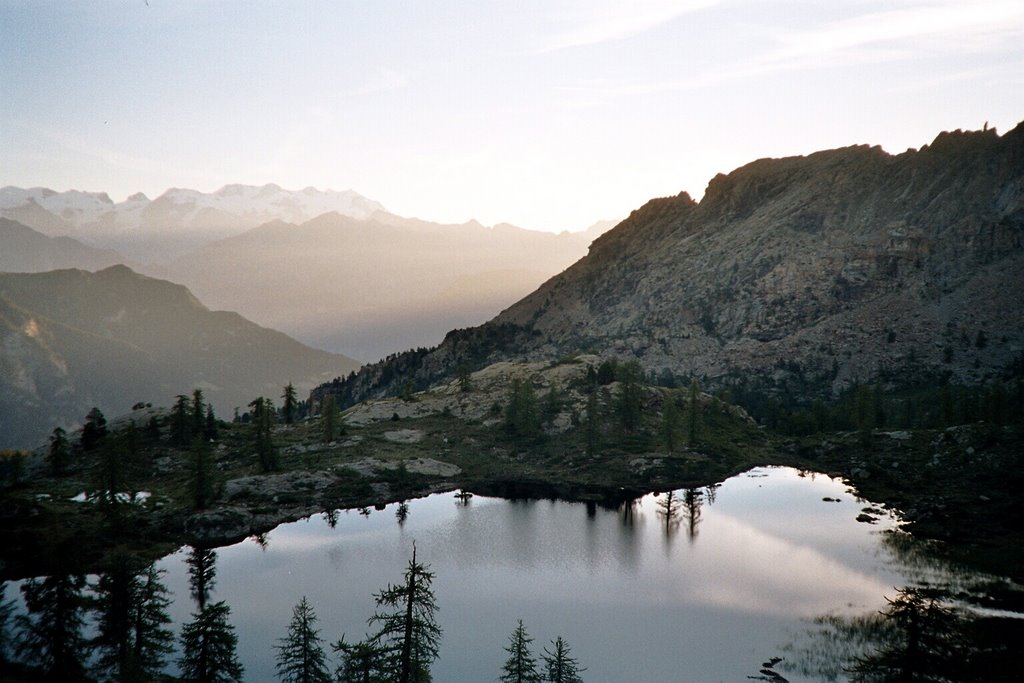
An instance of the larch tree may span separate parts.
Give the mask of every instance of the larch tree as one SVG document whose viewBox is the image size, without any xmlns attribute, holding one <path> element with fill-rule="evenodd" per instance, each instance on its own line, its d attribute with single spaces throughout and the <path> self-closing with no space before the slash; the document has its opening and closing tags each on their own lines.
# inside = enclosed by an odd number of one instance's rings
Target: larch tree
<svg viewBox="0 0 1024 683">
<path fill-rule="evenodd" d="M 278 678 L 285 683 L 329 683 L 331 679 L 325 661 L 325 654 L 318 631 L 314 626 L 318 618 L 304 595 L 301 600 L 294 608 L 287 634 L 276 647 L 278 651 L 276 659 L 276 667 Z"/>
<path fill-rule="evenodd" d="M 284 388 L 282 396 L 282 415 L 286 424 L 292 424 L 295 419 L 298 406 L 296 391 L 292 383 L 290 381 Z"/>
<path fill-rule="evenodd" d="M 414 543 L 412 557 L 408 564 L 403 583 L 398 585 L 390 585 L 375 596 L 378 611 L 368 620 L 371 626 L 378 626 L 372 641 L 381 648 L 386 670 L 390 672 L 397 683 L 427 683 L 431 681 L 430 666 L 437 657 L 442 630 L 436 622 L 437 604 L 431 585 L 434 575 L 426 566 L 416 561 L 416 548 Z"/>
<path fill-rule="evenodd" d="M 500 679 L 503 683 L 539 683 L 543 680 L 537 669 L 537 664 L 536 660 L 530 651 L 530 643 L 534 640 L 527 634 L 521 618 L 516 628 L 509 637 L 509 645 L 504 648 L 509 655 L 502 668 Z"/>
<path fill-rule="evenodd" d="M 579 667 L 578 661 L 570 655 L 570 648 L 560 635 L 551 644 L 553 649 L 549 651 L 545 646 L 542 658 L 544 664 L 546 676 L 545 680 L 551 683 L 582 683 L 582 679 L 579 674 L 586 669 Z"/>
<path fill-rule="evenodd" d="M 208 605 L 193 615 L 193 620 L 182 628 L 181 636 L 182 654 L 178 662 L 184 680 L 199 683 L 241 683 L 244 670 L 236 655 L 237 637 L 230 622 L 230 609 L 225 602 L 221 601 Z"/>
</svg>

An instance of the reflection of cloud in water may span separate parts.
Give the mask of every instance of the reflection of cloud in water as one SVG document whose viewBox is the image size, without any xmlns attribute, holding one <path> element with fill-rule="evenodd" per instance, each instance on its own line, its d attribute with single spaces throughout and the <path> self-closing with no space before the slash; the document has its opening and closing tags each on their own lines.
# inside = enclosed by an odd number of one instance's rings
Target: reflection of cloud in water
<svg viewBox="0 0 1024 683">
<path fill-rule="evenodd" d="M 706 604 L 738 610 L 782 615 L 813 616 L 841 604 L 860 608 L 878 605 L 891 586 L 877 578 L 838 562 L 819 551 L 769 534 L 729 517 L 718 516 L 714 520 L 714 528 L 705 531 L 715 536 L 715 543 L 701 546 L 699 568 L 695 574 L 681 567 L 681 581 L 676 585 L 685 592 L 685 599 L 700 604 Z"/>
</svg>

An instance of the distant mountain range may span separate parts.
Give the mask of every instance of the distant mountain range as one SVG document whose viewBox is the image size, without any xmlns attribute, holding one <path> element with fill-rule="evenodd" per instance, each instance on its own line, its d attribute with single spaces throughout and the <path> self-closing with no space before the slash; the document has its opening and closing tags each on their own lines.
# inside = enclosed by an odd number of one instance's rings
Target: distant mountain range
<svg viewBox="0 0 1024 683">
<path fill-rule="evenodd" d="M 482 323 L 582 257 L 591 241 L 615 223 L 606 220 L 582 232 L 555 234 L 518 228 L 504 223 L 489 228 L 474 221 L 459 225 L 444 225 L 388 214 L 381 205 L 354 192 L 287 191 L 274 184 L 261 187 L 230 185 L 212 194 L 174 188 L 152 201 L 140 194 L 115 205 L 106 194 L 7 187 L 0 189 L 0 271 L 33 272 L 68 266 L 91 270 L 121 262 L 144 274 L 185 284 L 212 308 L 237 311 L 259 324 L 281 330 L 307 344 L 372 361 L 407 348 L 437 344 L 448 329 Z"/>
<path fill-rule="evenodd" d="M 383 209 L 381 205 L 353 191 L 322 191 L 311 187 L 292 192 L 273 184 L 258 186 L 226 185 L 214 193 L 203 193 L 196 190 L 173 188 L 152 200 L 140 192 L 117 204 L 105 193 L 72 191 L 58 192 L 45 188 L 25 189 L 11 186 L 0 188 L 0 216 L 17 221 L 49 236 L 72 236 L 96 246 L 116 249 L 127 257 L 141 261 L 162 261 L 207 243 L 233 235 L 271 221 L 303 222 L 331 211 L 357 218 L 366 218 Z"/>
<path fill-rule="evenodd" d="M 1000 137 L 994 130 L 940 133 L 932 144 L 894 156 L 877 147 L 855 146 L 798 157 L 759 160 L 712 180 L 699 204 L 685 194 L 650 201 L 593 243 L 587 256 L 481 327 L 452 332 L 439 347 L 363 368 L 353 381 L 335 389 L 356 400 L 398 390 L 396 382 L 417 381 L 420 385 L 454 373 L 459 366 L 479 367 L 499 359 L 550 359 L 587 350 L 639 361 L 647 370 L 667 377 L 696 378 L 710 388 L 729 387 L 800 399 L 834 396 L 856 383 L 879 383 L 890 388 L 925 382 L 981 383 L 1023 373 L 1024 361 L 1024 130 L 1024 123 Z"/>
<path fill-rule="evenodd" d="M 284 385 L 291 381 L 302 390 L 359 367 L 351 358 L 309 348 L 279 332 L 263 328 L 234 313 L 208 310 L 183 286 L 139 275 L 123 265 L 93 273 L 70 269 L 31 274 L 0 273 L 0 448 L 37 446 L 55 426 L 69 428 L 80 422 L 91 407 L 97 406 L 111 417 L 128 411 L 137 401 L 169 406 L 177 395 L 201 387 L 221 417 L 230 418 L 236 405 L 243 408 L 256 396 L 266 396 L 278 401 Z"/>
<path fill-rule="evenodd" d="M 475 222 L 459 225 L 441 225 L 380 212 L 365 220 L 329 213 L 298 225 L 276 221 L 201 248 L 151 272 L 188 285 L 202 300 L 217 308 L 230 309 L 320 348 L 339 350 L 363 360 L 373 360 L 412 347 L 437 344 L 448 330 L 485 321 L 582 257 L 591 241 L 610 225 L 599 224 L 587 232 L 557 234 L 526 230 L 505 224 L 487 228 Z"/>
</svg>

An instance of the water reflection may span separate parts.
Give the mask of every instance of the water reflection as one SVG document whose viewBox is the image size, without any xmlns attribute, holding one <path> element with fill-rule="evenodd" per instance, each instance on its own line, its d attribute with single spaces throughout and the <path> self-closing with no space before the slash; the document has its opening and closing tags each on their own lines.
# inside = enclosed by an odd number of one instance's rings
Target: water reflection
<svg viewBox="0 0 1024 683">
<path fill-rule="evenodd" d="M 875 624 L 896 599 L 893 586 L 953 585 L 954 608 L 963 588 L 980 585 L 978 575 L 954 572 L 896 530 L 896 520 L 884 516 L 873 526 L 854 521 L 862 505 L 837 481 L 780 468 L 759 470 L 710 488 L 670 491 L 608 507 L 595 503 L 517 500 L 445 495 L 391 505 L 379 516 L 369 509 L 330 512 L 277 528 L 261 540 L 217 549 L 185 548 L 151 567 L 117 564 L 89 583 L 74 575 L 38 578 L 6 587 L 7 610 L 0 600 L 0 656 L 4 656 L 3 617 L 20 632 L 43 626 L 42 610 L 29 607 L 29 592 L 65 582 L 64 594 L 89 601 L 103 592 L 112 625 L 125 617 L 121 604 L 147 584 L 150 569 L 155 585 L 166 585 L 168 622 L 155 628 L 179 634 L 178 651 L 163 661 L 170 674 L 190 671 L 202 651 L 219 662 L 228 679 L 243 662 L 247 680 L 274 679 L 273 645 L 282 636 L 281 619 L 305 595 L 316 609 L 325 641 L 335 642 L 345 634 L 364 634 L 382 572 L 394 572 L 406 563 L 411 539 L 435 572 L 439 622 L 446 635 L 433 674 L 436 680 L 495 680 L 509 622 L 521 617 L 540 643 L 564 634 L 587 667 L 587 681 L 665 680 L 774 680 L 773 673 L 794 682 L 855 675 L 853 664 L 893 637 Z M 98 633 L 99 611 L 78 612 L 88 639 Z M 110 627 L 110 652 L 124 652 L 124 628 Z M 827 649 L 829 642 L 852 647 L 854 659 Z M 831 670 L 814 660 L 814 652 L 833 664 Z M 214 656 L 213 641 L 230 644 Z M 975 620 L 966 633 L 982 628 Z M 74 609 L 64 623 L 74 624 Z"/>
</svg>

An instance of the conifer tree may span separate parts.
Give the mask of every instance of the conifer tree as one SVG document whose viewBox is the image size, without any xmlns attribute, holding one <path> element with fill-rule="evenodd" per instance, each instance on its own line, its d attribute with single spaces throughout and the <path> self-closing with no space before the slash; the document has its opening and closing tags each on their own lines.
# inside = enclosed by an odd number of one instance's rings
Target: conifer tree
<svg viewBox="0 0 1024 683">
<path fill-rule="evenodd" d="M 150 564 L 137 579 L 132 609 L 133 648 L 135 665 L 142 675 L 141 680 L 154 680 L 162 670 L 166 659 L 173 651 L 173 634 L 167 627 L 171 622 L 167 609 L 171 602 L 161 578 L 163 571 Z"/>
<path fill-rule="evenodd" d="M 527 634 L 521 618 L 516 628 L 509 638 L 509 645 L 504 648 L 509 655 L 502 668 L 500 679 L 503 683 L 538 683 L 542 680 L 537 668 L 537 663 L 530 651 L 529 646 L 533 639 Z"/>
<path fill-rule="evenodd" d="M 190 412 L 191 420 L 190 434 L 194 438 L 200 436 L 205 432 L 205 422 L 206 406 L 203 394 L 201 390 L 197 388 L 193 392 Z"/>
<path fill-rule="evenodd" d="M 332 645 L 333 650 L 340 655 L 341 661 L 335 672 L 338 683 L 386 683 L 386 674 L 382 671 L 383 663 L 383 650 L 370 639 L 351 644 L 345 643 L 344 635 L 340 640 Z"/>
<path fill-rule="evenodd" d="M 600 432 L 599 429 L 599 412 L 597 395 L 598 391 L 596 382 L 591 388 L 587 398 L 585 431 L 586 435 L 586 452 L 588 456 L 593 456 L 597 450 Z"/>
<path fill-rule="evenodd" d="M 283 401 L 282 408 L 282 415 L 286 424 L 292 424 L 295 418 L 298 405 L 295 388 L 290 381 L 284 388 L 282 396 Z"/>
<path fill-rule="evenodd" d="M 219 437 L 219 431 L 218 422 L 211 404 L 207 404 L 203 434 L 203 438 L 207 441 L 216 441 Z"/>
<path fill-rule="evenodd" d="M 107 422 L 102 412 L 99 408 L 93 407 L 87 415 L 86 420 L 81 433 L 80 442 L 83 451 L 90 452 L 98 448 L 101 444 L 107 435 Z"/>
<path fill-rule="evenodd" d="M 208 605 L 193 615 L 193 620 L 184 626 L 181 633 L 182 655 L 178 662 L 184 679 L 198 683 L 241 683 L 244 670 L 236 655 L 237 639 L 230 621 L 230 609 L 225 602 L 221 601 Z"/>
<path fill-rule="evenodd" d="M 639 427 L 643 406 L 643 397 L 641 384 L 642 370 L 636 360 L 618 366 L 617 373 L 619 380 L 619 390 L 615 404 L 615 408 L 623 434 L 631 434 Z"/>
<path fill-rule="evenodd" d="M 416 561 L 416 549 L 414 544 L 413 554 L 405 574 L 404 582 L 399 585 L 390 585 L 375 596 L 378 611 L 369 619 L 369 624 L 379 626 L 371 641 L 382 650 L 382 657 L 387 671 L 392 672 L 396 683 L 426 683 L 430 681 L 430 666 L 437 657 L 442 630 L 436 623 L 437 604 L 431 585 L 434 575 L 426 566 Z"/>
<path fill-rule="evenodd" d="M 582 679 L 579 674 L 586 669 L 579 667 L 578 661 L 570 655 L 570 648 L 560 635 L 552 642 L 553 652 L 545 648 L 542 657 L 545 666 L 546 680 L 551 683 L 583 683 Z"/>
<path fill-rule="evenodd" d="M 321 417 L 323 432 L 323 439 L 324 443 L 329 443 L 334 441 L 337 437 L 339 416 L 336 401 L 333 395 L 329 394 L 323 398 L 321 409 Z"/>
<path fill-rule="evenodd" d="M 196 437 L 193 441 L 191 449 L 191 461 L 192 479 L 191 486 L 194 504 L 197 509 L 204 510 L 214 497 L 214 488 L 212 454 L 209 444 L 204 439 Z"/>
<path fill-rule="evenodd" d="M 330 677 L 325 662 L 325 655 L 319 636 L 319 631 L 314 628 L 317 618 L 312 607 L 304 595 L 300 602 L 295 606 L 287 635 L 279 641 L 276 667 L 278 678 L 286 683 L 329 683 Z"/>
<path fill-rule="evenodd" d="M 268 472 L 277 470 L 279 466 L 277 451 L 272 439 L 272 428 L 274 407 L 271 401 L 262 397 L 258 397 L 249 404 L 252 409 L 253 423 L 254 445 L 262 470 Z"/>
<path fill-rule="evenodd" d="M 532 383 L 529 379 L 525 380 L 517 377 L 511 382 L 508 402 L 505 415 L 505 428 L 513 436 L 519 438 L 532 438 L 538 436 L 540 432 L 540 418 L 537 399 Z"/>
<path fill-rule="evenodd" d="M 172 446 L 181 447 L 186 447 L 191 443 L 192 435 L 192 423 L 190 413 L 190 406 L 189 397 L 182 395 L 178 395 L 170 417 L 169 441 Z"/>
<path fill-rule="evenodd" d="M 48 455 L 48 460 L 53 476 L 61 476 L 65 474 L 70 463 L 70 445 L 67 438 L 65 430 L 57 426 L 53 431 L 50 438 L 50 445 Z"/>
</svg>

